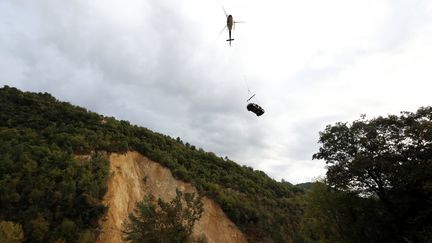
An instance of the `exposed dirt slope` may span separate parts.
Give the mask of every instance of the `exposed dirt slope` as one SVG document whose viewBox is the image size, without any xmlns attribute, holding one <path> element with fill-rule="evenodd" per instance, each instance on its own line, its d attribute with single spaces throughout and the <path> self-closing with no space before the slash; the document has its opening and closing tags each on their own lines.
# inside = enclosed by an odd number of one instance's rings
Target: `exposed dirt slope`
<svg viewBox="0 0 432 243">
<path fill-rule="evenodd" d="M 156 197 L 161 197 L 163 200 L 168 201 L 175 197 L 175 190 L 177 188 L 185 192 L 196 192 L 196 189 L 191 185 L 175 179 L 169 170 L 159 164 L 152 161 L 136 152 L 129 152 L 125 154 L 110 154 L 110 165 L 111 177 L 108 187 L 108 191 L 103 200 L 109 207 L 108 213 L 105 219 L 101 224 L 102 232 L 96 242 L 122 242 L 121 237 L 121 231 L 123 222 L 133 210 L 137 201 L 142 200 L 147 193 L 151 193 Z M 201 218 L 195 225 L 193 232 L 195 238 L 205 235 L 208 242 L 228 242 L 232 243 L 241 242 L 246 242 L 246 238 L 226 216 L 220 207 L 215 202 L 205 197 L 203 198 L 204 208 L 204 212 Z"/>
</svg>

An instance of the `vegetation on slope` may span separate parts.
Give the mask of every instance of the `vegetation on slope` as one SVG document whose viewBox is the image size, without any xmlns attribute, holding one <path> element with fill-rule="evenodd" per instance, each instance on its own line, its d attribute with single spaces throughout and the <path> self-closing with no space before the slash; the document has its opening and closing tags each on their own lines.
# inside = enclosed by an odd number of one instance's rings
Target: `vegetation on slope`
<svg viewBox="0 0 432 243">
<path fill-rule="evenodd" d="M 48 94 L 22 92 L 14 88 L 5 87 L 0 90 L 0 222 L 7 222 L 17 231 L 12 237 L 21 238 L 21 228 L 24 232 L 24 240 L 34 242 L 49 242 L 58 240 L 88 242 L 91 238 L 98 219 L 107 209 L 99 202 L 105 192 L 108 175 L 108 163 L 98 152 L 102 151 L 115 152 L 138 151 L 169 168 L 177 178 L 194 184 L 202 196 L 206 195 L 215 200 L 229 217 L 252 241 L 295 242 L 432 242 L 432 180 L 432 107 L 422 108 L 415 113 L 404 112 L 399 116 L 380 117 L 369 120 L 363 118 L 350 124 L 340 123 L 327 127 L 320 135 L 321 148 L 314 158 L 325 160 L 328 166 L 327 177 L 323 183 L 315 183 L 305 194 L 303 188 L 293 186 L 286 182 L 276 182 L 263 173 L 222 158 L 177 139 L 153 132 L 145 128 L 134 126 L 125 121 L 118 121 L 57 100 Z M 73 158 L 76 154 L 93 154 L 92 160 L 82 163 Z"/>
<path fill-rule="evenodd" d="M 105 211 L 100 204 L 100 200 L 106 188 L 107 163 L 100 156 L 87 163 L 80 163 L 72 158 L 74 154 L 97 154 L 98 151 L 121 152 L 136 150 L 169 168 L 175 177 L 195 185 L 202 195 L 207 195 L 218 203 L 233 222 L 253 240 L 271 239 L 280 242 L 288 240 L 292 238 L 299 224 L 302 211 L 302 203 L 297 196 L 303 194 L 302 190 L 286 182 L 282 183 L 276 182 L 261 171 L 255 171 L 249 167 L 241 166 L 226 158 L 224 159 L 184 142 L 180 138 L 174 139 L 131 124 L 102 116 L 65 102 L 60 102 L 47 93 L 32 93 L 5 86 L 0 91 L 0 124 L 2 157 L 0 161 L 2 190 L 1 208 L 0 219 L 19 223 L 23 225 L 25 235 L 29 241 L 37 240 L 44 241 L 56 239 L 75 240 L 94 226 L 93 222 Z M 47 235 L 48 231 L 57 233 Z"/>
<path fill-rule="evenodd" d="M 64 239 L 70 241 L 75 241 L 81 237 L 86 237 L 90 234 L 86 229 L 97 224 L 98 217 L 105 211 L 105 207 L 99 202 L 105 192 L 108 175 L 107 161 L 102 158 L 95 157 L 87 163 L 81 165 L 74 160 L 70 152 L 65 151 L 55 144 L 45 140 L 43 136 L 30 129 L 20 128 L 22 129 L 0 127 L 0 136 L 0 216 L 2 220 L 14 221 L 22 224 L 28 240 L 43 242 L 56 239 Z"/>
<path fill-rule="evenodd" d="M 432 242 L 432 107 L 419 108 L 416 112 L 402 112 L 400 116 L 379 117 L 369 120 L 362 118 L 350 124 L 340 123 L 327 127 L 320 135 L 321 148 L 314 158 L 325 160 L 328 166 L 326 181 L 327 186 L 316 185 L 308 195 L 304 220 L 305 230 L 309 232 L 312 239 L 322 242 Z"/>
<path fill-rule="evenodd" d="M 133 213 L 129 214 L 129 220 L 124 223 L 123 238 L 125 241 L 133 243 L 150 242 L 158 243 L 173 242 L 183 243 L 192 241 L 191 235 L 195 222 L 200 219 L 203 212 L 203 204 L 200 197 L 195 195 L 195 193 L 183 193 L 176 188 L 176 197 L 169 202 L 166 202 L 160 198 L 156 199 L 152 194 L 148 195 L 144 200 L 137 203 Z"/>
</svg>

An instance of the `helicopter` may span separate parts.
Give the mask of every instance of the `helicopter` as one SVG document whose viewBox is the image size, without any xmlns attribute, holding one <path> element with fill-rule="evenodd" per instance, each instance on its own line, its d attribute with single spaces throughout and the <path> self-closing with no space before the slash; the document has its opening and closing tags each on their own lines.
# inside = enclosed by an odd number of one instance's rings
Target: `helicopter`
<svg viewBox="0 0 432 243">
<path fill-rule="evenodd" d="M 225 15 L 227 19 L 227 23 L 222 30 L 221 33 L 227 28 L 229 33 L 229 39 L 225 40 L 228 41 L 229 41 L 229 45 L 231 46 L 231 41 L 234 41 L 234 38 L 232 38 L 231 33 L 234 26 L 234 31 L 235 29 L 235 24 L 238 23 L 244 23 L 241 21 L 234 21 L 232 15 L 228 15 L 225 10 L 224 8 L 223 8 Z"/>
</svg>

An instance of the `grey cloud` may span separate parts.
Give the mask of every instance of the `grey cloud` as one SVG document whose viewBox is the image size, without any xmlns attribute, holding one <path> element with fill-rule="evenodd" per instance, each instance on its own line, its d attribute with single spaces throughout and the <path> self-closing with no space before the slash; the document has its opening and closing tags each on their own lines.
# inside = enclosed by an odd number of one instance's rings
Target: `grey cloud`
<svg viewBox="0 0 432 243">
<path fill-rule="evenodd" d="M 415 36 L 417 31 L 425 27 L 432 20 L 432 16 L 426 10 L 430 5 L 430 1 L 418 0 L 413 1 L 391 1 L 388 19 L 384 29 L 378 34 L 377 38 L 382 45 L 378 47 L 382 50 L 394 49 L 401 46 Z"/>
<path fill-rule="evenodd" d="M 325 129 L 326 125 L 330 125 L 336 122 L 343 121 L 340 116 L 335 115 L 333 116 L 329 116 L 317 117 L 310 119 L 305 119 L 295 123 L 292 127 L 293 135 L 295 138 L 295 142 L 290 144 L 285 153 L 285 156 L 292 159 L 301 161 L 310 160 L 312 159 L 312 155 L 318 152 L 319 146 L 320 146 L 318 142 L 319 138 L 319 132 Z"/>
</svg>

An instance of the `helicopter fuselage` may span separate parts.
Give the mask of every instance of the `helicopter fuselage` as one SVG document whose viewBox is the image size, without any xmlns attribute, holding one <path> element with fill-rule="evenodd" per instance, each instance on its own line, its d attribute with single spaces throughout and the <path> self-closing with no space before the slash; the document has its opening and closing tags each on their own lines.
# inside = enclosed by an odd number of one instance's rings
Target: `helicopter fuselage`
<svg viewBox="0 0 432 243">
<path fill-rule="evenodd" d="M 233 26 L 233 22 L 234 23 L 232 15 L 228 15 L 227 20 L 227 26 L 229 31 L 231 31 Z"/>
</svg>

